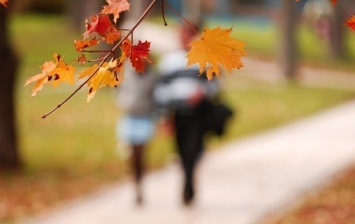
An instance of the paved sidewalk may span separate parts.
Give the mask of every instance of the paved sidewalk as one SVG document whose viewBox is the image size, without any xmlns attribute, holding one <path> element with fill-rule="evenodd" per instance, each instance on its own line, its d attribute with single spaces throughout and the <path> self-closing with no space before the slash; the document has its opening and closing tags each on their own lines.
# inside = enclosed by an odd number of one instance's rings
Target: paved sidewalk
<svg viewBox="0 0 355 224">
<path fill-rule="evenodd" d="M 203 159 L 198 171 L 198 188 L 196 202 L 193 206 L 187 208 L 182 205 L 180 197 L 181 178 L 179 168 L 174 164 L 165 169 L 148 175 L 145 180 L 145 204 L 141 207 L 136 207 L 133 202 L 133 186 L 129 182 L 112 186 L 102 191 L 58 209 L 48 214 L 28 220 L 23 223 L 30 224 L 114 224 L 118 223 L 131 224 L 184 224 L 216 224 L 250 224 L 257 223 L 264 215 L 284 207 L 301 196 L 305 192 L 321 185 L 347 166 L 355 161 L 355 101 L 354 101 L 326 111 L 316 116 L 258 135 L 225 145 L 223 149 L 206 154 Z"/>
</svg>

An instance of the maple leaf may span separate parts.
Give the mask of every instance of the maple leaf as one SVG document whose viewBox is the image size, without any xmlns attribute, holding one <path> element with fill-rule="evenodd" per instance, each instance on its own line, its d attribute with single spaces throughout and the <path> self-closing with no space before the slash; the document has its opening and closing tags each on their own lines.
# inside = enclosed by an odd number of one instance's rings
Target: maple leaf
<svg viewBox="0 0 355 224">
<path fill-rule="evenodd" d="M 74 43 L 74 45 L 77 51 L 79 51 L 79 52 L 86 48 L 93 46 L 99 43 L 99 42 L 100 41 L 95 38 L 91 39 L 91 40 L 89 39 L 80 41 L 79 39 L 79 41 L 75 40 Z"/>
<path fill-rule="evenodd" d="M 83 71 L 79 76 L 79 78 L 83 78 L 89 76 L 89 77 L 93 74 L 95 75 L 89 80 L 87 84 L 89 89 L 87 100 L 88 103 L 93 97 L 98 89 L 108 85 L 112 87 L 117 85 L 118 81 L 114 73 L 114 72 L 110 70 L 114 68 L 117 66 L 117 60 L 111 60 L 110 62 L 106 62 L 100 67 L 96 64 L 95 64 L 91 67 Z"/>
<path fill-rule="evenodd" d="M 39 68 L 42 68 L 42 72 L 32 77 L 27 80 L 24 86 L 26 86 L 31 83 L 34 82 L 36 82 L 33 88 L 32 89 L 32 96 L 35 96 L 39 90 L 43 89 L 43 85 L 50 81 L 52 78 L 53 77 L 49 74 L 56 68 L 57 64 L 52 61 L 48 62 L 44 62 L 44 64 Z"/>
<path fill-rule="evenodd" d="M 131 54 L 132 44 L 130 40 L 126 38 L 122 44 L 121 45 L 122 55 L 123 53 L 126 57 L 130 57 Z"/>
<path fill-rule="evenodd" d="M 355 30 L 355 16 L 354 15 L 344 24 L 346 25 L 352 29 L 354 32 Z"/>
<path fill-rule="evenodd" d="M 7 7 L 7 3 L 10 1 L 7 0 L 0 0 L 0 2 L 3 6 Z"/>
<path fill-rule="evenodd" d="M 126 59 L 130 57 L 131 55 L 131 51 L 132 47 L 131 42 L 129 39 L 125 39 L 123 43 L 122 43 L 120 47 L 121 51 L 121 55 L 118 59 L 118 61 L 117 66 L 113 69 L 113 73 L 114 71 L 116 77 L 115 78 L 117 81 L 117 86 L 122 80 L 123 82 L 124 77 L 123 75 L 124 65 L 126 61 Z"/>
<path fill-rule="evenodd" d="M 107 15 L 108 14 L 113 14 L 114 16 L 114 21 L 116 24 L 118 17 L 119 19 L 119 15 L 121 12 L 129 10 L 130 4 L 126 1 L 128 0 L 107 0 L 108 5 L 104 6 L 101 12 L 102 13 Z"/>
<path fill-rule="evenodd" d="M 77 61 L 83 65 L 84 64 L 88 61 L 85 55 L 83 54 L 82 54 L 78 56 Z"/>
<path fill-rule="evenodd" d="M 144 73 L 145 65 L 145 61 L 152 63 L 153 61 L 148 58 L 149 56 L 149 54 L 150 42 L 147 41 L 143 42 L 139 41 L 137 45 L 132 46 L 131 50 L 131 54 L 130 59 L 133 67 L 139 72 Z"/>
<path fill-rule="evenodd" d="M 64 81 L 68 82 L 69 84 L 73 85 L 75 81 L 74 76 L 74 75 L 76 68 L 72 66 L 67 64 L 61 60 L 59 61 L 58 62 L 57 66 L 53 71 L 49 72 L 54 76 L 54 78 L 52 83 L 54 88 L 58 86 Z"/>
<path fill-rule="evenodd" d="M 244 47 L 245 43 L 237 40 L 229 36 L 231 35 L 232 29 L 223 29 L 219 27 L 212 29 L 205 28 L 201 37 L 195 40 L 188 45 L 192 47 L 191 48 L 186 57 L 188 58 L 188 63 L 187 67 L 192 65 L 198 63 L 200 68 L 200 75 L 206 70 L 206 75 L 209 80 L 213 79 L 213 74 L 219 76 L 220 72 L 219 65 L 223 67 L 230 73 L 234 67 L 240 69 L 243 65 L 241 61 L 241 57 L 245 55 L 244 51 Z"/>
<path fill-rule="evenodd" d="M 53 56 L 55 60 L 54 61 L 44 62 L 44 64 L 39 68 L 42 68 L 42 72 L 30 78 L 26 81 L 25 86 L 33 82 L 36 82 L 33 88 L 32 89 L 32 96 L 36 95 L 38 91 L 42 89 L 44 84 L 48 83 L 49 81 L 53 81 L 53 86 L 56 87 L 62 82 L 65 81 L 71 84 L 74 84 L 74 76 L 75 68 L 72 66 L 68 65 L 64 62 L 61 60 L 61 56 L 57 54 L 54 54 Z"/>
<path fill-rule="evenodd" d="M 86 27 L 87 31 L 83 33 L 84 39 L 88 39 L 90 34 L 95 33 L 95 32 L 105 39 L 108 44 L 112 44 L 121 37 L 121 31 L 118 30 L 113 24 L 109 18 L 108 15 L 99 14 L 91 17 L 91 22 L 86 21 Z"/>
</svg>

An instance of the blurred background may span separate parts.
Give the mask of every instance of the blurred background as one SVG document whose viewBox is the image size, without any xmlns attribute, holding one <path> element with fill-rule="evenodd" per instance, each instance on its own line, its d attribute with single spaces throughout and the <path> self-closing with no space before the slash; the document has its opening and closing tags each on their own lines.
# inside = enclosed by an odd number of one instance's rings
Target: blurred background
<svg viewBox="0 0 355 224">
<path fill-rule="evenodd" d="M 54 206 L 97 189 L 106 184 L 126 179 L 129 172 L 121 144 L 115 139 L 115 128 L 120 112 L 115 103 L 115 89 L 101 89 L 91 103 L 86 103 L 87 89 L 82 90 L 54 114 L 44 120 L 40 117 L 50 110 L 72 93 L 76 87 L 64 85 L 56 89 L 46 87 L 35 98 L 31 97 L 30 87 L 23 87 L 26 79 L 41 72 L 39 66 L 52 58 L 53 53 L 64 55 L 64 60 L 69 61 L 78 57 L 73 45 L 74 40 L 82 39 L 86 18 L 102 9 L 106 1 L 90 0 L 11 0 L 8 8 L 0 8 L 0 34 L 0 120 L 0 223 L 12 222 L 17 219 L 45 211 Z M 209 148 L 213 150 L 223 143 L 263 131 L 293 121 L 355 97 L 355 34 L 343 24 L 355 11 L 355 2 L 351 0 L 338 1 L 334 7 L 328 0 L 301 0 L 297 3 L 285 0 L 165 0 L 169 5 L 186 17 L 200 17 L 206 26 L 213 27 L 233 28 L 233 36 L 246 43 L 245 67 L 229 75 L 224 73 L 221 78 L 225 99 L 239 112 L 231 124 L 226 135 L 222 138 L 209 140 Z M 181 19 L 166 8 L 168 26 L 164 28 L 160 3 L 154 9 L 136 32 L 152 43 L 152 57 L 157 61 L 160 54 L 173 49 L 177 44 L 169 37 L 174 36 L 174 28 Z M 161 168 L 175 159 L 171 136 L 158 128 L 153 139 L 150 143 L 146 158 L 149 171 Z M 125 20 L 138 19 L 150 1 L 131 0 L 131 10 L 120 17 L 119 25 Z"/>
</svg>

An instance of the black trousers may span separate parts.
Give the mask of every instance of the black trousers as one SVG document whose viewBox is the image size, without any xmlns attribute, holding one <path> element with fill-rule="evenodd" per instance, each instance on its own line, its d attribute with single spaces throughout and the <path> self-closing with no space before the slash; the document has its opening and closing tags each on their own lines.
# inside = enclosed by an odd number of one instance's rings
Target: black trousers
<svg viewBox="0 0 355 224">
<path fill-rule="evenodd" d="M 174 120 L 176 139 L 177 149 L 180 158 L 184 173 L 185 180 L 184 193 L 187 201 L 193 198 L 194 192 L 194 173 L 196 165 L 204 150 L 204 141 L 205 135 L 207 131 L 207 126 L 206 126 L 208 119 L 211 119 L 210 112 L 212 108 L 212 104 L 208 102 L 203 102 L 191 111 L 180 110 L 182 111 L 177 110 L 175 113 Z"/>
</svg>

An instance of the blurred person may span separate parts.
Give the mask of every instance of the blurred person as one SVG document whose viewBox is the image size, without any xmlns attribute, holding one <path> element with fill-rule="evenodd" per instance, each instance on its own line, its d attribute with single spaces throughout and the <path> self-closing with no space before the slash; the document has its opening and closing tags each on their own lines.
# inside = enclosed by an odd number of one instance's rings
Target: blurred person
<svg viewBox="0 0 355 224">
<path fill-rule="evenodd" d="M 333 24 L 333 9 L 330 1 L 318 0 L 310 0 L 305 3 L 303 11 L 304 15 L 309 26 L 318 37 L 324 41 L 330 48 L 331 40 L 331 35 L 333 31 L 332 22 Z"/>
<path fill-rule="evenodd" d="M 136 203 L 140 205 L 143 201 L 142 182 L 144 171 L 144 152 L 148 143 L 152 136 L 154 131 L 154 104 L 152 94 L 153 87 L 157 76 L 152 71 L 148 69 L 147 74 L 141 74 L 134 70 L 131 66 L 127 64 L 124 71 L 125 77 L 123 82 L 119 85 L 117 103 L 122 110 L 122 114 L 117 124 L 118 141 L 122 141 L 129 145 L 130 151 L 131 168 L 133 173 L 136 191 Z"/>
<path fill-rule="evenodd" d="M 180 49 L 162 56 L 158 63 L 157 68 L 160 78 L 154 90 L 154 97 L 157 103 L 162 109 L 166 119 L 170 120 L 173 124 L 177 151 L 180 158 L 184 176 L 183 191 L 183 200 L 184 204 L 189 205 L 193 201 L 195 193 L 194 178 L 195 169 L 199 159 L 204 151 L 206 134 L 213 129 L 218 134 L 222 134 L 225 121 L 231 116 L 232 111 L 225 107 L 216 107 L 214 103 L 219 97 L 219 85 L 216 78 L 209 82 L 205 74 L 199 75 L 199 68 L 197 64 L 186 69 L 187 61 L 186 55 L 189 47 L 187 45 L 192 42 L 196 35 L 195 30 L 199 30 L 199 23 L 189 20 L 190 24 L 185 23 L 180 26 L 178 31 L 181 47 Z"/>
</svg>

